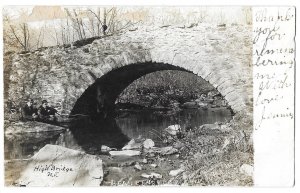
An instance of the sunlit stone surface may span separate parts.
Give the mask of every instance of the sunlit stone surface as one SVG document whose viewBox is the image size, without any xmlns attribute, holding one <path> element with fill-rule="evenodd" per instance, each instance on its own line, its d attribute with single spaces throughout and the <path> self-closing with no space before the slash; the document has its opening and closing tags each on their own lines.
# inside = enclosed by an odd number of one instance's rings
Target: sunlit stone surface
<svg viewBox="0 0 300 193">
<path fill-rule="evenodd" d="M 47 145 L 32 157 L 28 165 L 22 173 L 20 178 L 17 180 L 17 184 L 21 186 L 87 186 L 100 186 L 103 179 L 103 175 L 102 160 L 97 157 L 93 155 L 89 155 L 82 152 L 65 148 L 60 146 L 54 145 Z"/>
</svg>

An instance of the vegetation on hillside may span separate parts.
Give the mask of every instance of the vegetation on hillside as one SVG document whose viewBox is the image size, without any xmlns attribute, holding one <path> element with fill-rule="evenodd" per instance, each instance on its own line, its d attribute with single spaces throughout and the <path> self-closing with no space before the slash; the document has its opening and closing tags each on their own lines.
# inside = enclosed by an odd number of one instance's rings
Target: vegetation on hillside
<svg viewBox="0 0 300 193">
<path fill-rule="evenodd" d="M 130 103 L 137 104 L 148 107 L 162 106 L 164 107 L 172 105 L 172 103 L 182 103 L 190 101 L 199 98 L 201 94 L 206 94 L 211 91 L 217 90 L 209 83 L 200 77 L 191 73 L 181 71 L 167 70 L 165 71 L 160 71 L 148 74 L 136 80 L 125 89 L 120 95 L 117 102 L 122 103 Z"/>
</svg>

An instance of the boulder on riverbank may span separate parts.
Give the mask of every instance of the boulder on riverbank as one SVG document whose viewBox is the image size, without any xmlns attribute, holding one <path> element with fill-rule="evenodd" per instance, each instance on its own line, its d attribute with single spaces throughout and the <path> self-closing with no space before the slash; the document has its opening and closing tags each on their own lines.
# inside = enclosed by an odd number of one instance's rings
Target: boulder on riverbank
<svg viewBox="0 0 300 193">
<path fill-rule="evenodd" d="M 132 139 L 122 148 L 123 152 L 125 150 L 139 150 L 143 147 L 147 149 L 149 149 L 155 146 L 155 144 L 153 140 L 149 139 L 141 140 L 136 139 Z"/>
<path fill-rule="evenodd" d="M 122 149 L 123 150 L 129 150 L 136 149 L 140 149 L 142 145 L 142 143 L 138 142 L 137 143 L 135 139 L 133 139 L 129 141 Z"/>
<path fill-rule="evenodd" d="M 29 162 L 28 166 L 24 169 L 16 183 L 20 186 L 35 186 L 44 187 L 51 186 L 49 187 L 66 186 L 100 186 L 103 179 L 103 173 L 102 160 L 96 156 L 87 154 L 83 152 L 78 151 L 55 145 L 46 145 L 37 153 L 33 156 Z"/>
<path fill-rule="evenodd" d="M 28 133 L 32 133 L 54 131 L 62 131 L 66 129 L 62 127 L 49 124 L 40 122 L 32 121 L 23 122 L 19 121 L 20 122 L 12 122 L 8 124 L 6 128 L 5 126 L 5 135 L 14 134 Z"/>
<path fill-rule="evenodd" d="M 153 147 L 154 147 L 155 143 L 154 144 L 153 140 L 149 139 L 146 139 L 143 143 L 143 147 L 147 149 L 149 149 Z"/>
<path fill-rule="evenodd" d="M 166 132 L 171 135 L 176 135 L 181 129 L 180 125 L 171 125 L 165 129 Z"/>
<path fill-rule="evenodd" d="M 29 142 L 34 143 L 38 143 L 52 138 L 64 132 L 65 132 L 66 129 L 62 127 L 57 126 L 39 122 L 35 122 L 30 121 L 26 122 L 12 122 L 6 125 L 5 124 L 4 132 L 6 140 L 10 141 L 11 142 L 16 142 L 16 141 L 21 144 L 23 143 L 25 144 Z"/>
</svg>

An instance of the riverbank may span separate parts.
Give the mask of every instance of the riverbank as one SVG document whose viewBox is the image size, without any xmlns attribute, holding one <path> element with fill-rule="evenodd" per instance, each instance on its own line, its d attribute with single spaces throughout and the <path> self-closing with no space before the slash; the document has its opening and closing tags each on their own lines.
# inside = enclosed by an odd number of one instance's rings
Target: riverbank
<svg viewBox="0 0 300 193">
<path fill-rule="evenodd" d="M 170 152 L 169 155 L 162 154 L 160 150 L 155 149 L 151 150 L 140 149 L 141 155 L 139 159 L 128 161 L 125 168 L 123 164 L 114 165 L 113 167 L 108 167 L 108 175 L 104 179 L 105 185 L 175 185 L 188 186 L 192 185 L 207 186 L 249 186 L 253 185 L 251 170 L 253 167 L 253 155 L 250 137 L 245 132 L 234 130 L 233 121 L 226 123 L 208 124 L 192 129 L 182 130 L 180 135 L 176 134 L 172 135 L 166 132 L 164 142 L 166 146 Z M 147 174 L 149 177 L 148 179 L 142 178 L 143 174 Z M 141 169 L 136 169 L 137 165 Z M 244 168 L 248 168 L 247 172 Z"/>
<path fill-rule="evenodd" d="M 174 88 L 168 84 L 165 82 L 160 85 L 148 85 L 147 87 L 143 84 L 143 80 L 139 80 L 142 82 L 137 82 L 136 85 L 132 85 L 125 89 L 120 95 L 116 102 L 116 108 L 120 109 L 171 109 L 175 110 L 182 109 L 203 108 L 201 109 L 224 107 L 230 108 L 227 102 L 221 94 L 214 88 L 209 86 L 209 84 L 202 80 L 200 81 L 203 88 L 198 87 L 194 91 L 190 89 L 196 87 L 187 87 L 183 85 Z M 194 84 L 191 80 L 189 84 Z M 164 75 L 167 75 L 166 72 L 164 72 Z M 154 78 L 151 76 L 152 80 Z"/>
</svg>

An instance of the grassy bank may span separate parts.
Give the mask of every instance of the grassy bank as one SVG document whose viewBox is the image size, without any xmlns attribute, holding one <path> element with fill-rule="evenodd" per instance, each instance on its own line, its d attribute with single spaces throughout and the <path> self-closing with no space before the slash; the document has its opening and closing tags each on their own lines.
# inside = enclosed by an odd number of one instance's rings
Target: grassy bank
<svg viewBox="0 0 300 193">
<path fill-rule="evenodd" d="M 190 129 L 187 131 L 183 131 L 183 137 L 179 139 L 175 137 L 170 143 L 179 149 L 180 159 L 184 160 L 183 164 L 184 172 L 168 181 L 168 183 L 174 184 L 189 185 L 212 186 L 249 186 L 253 185 L 253 177 L 240 170 L 244 164 L 253 166 L 253 148 L 251 142 L 251 128 L 248 126 L 249 131 L 241 130 L 240 125 L 234 120 L 227 123 L 202 125 L 198 128 Z"/>
</svg>

